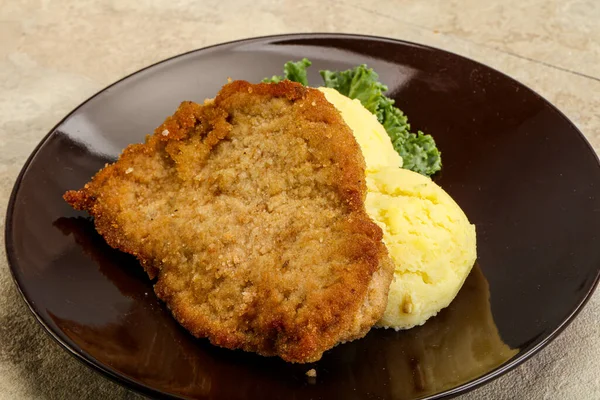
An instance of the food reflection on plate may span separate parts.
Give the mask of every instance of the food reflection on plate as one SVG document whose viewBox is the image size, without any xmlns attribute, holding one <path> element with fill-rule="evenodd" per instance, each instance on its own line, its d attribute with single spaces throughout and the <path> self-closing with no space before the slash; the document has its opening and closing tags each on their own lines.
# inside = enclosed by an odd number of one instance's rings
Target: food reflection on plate
<svg viewBox="0 0 600 400">
<path fill-rule="evenodd" d="M 81 268 L 92 268 L 120 291 L 128 303 L 116 321 L 103 324 L 79 324 L 74 316 L 53 315 L 54 321 L 74 342 L 99 361 L 127 375 L 144 376 L 177 394 L 215 398 L 271 398 L 285 396 L 292 399 L 310 398 L 325 393 L 349 399 L 358 399 L 370 392 L 374 397 L 409 399 L 441 391 L 478 377 L 508 360 L 518 352 L 502 342 L 491 312 L 489 286 L 479 266 L 475 266 L 453 303 L 422 326 L 399 332 L 375 328 L 362 340 L 338 346 L 326 353 L 320 362 L 309 365 L 289 364 L 277 358 L 267 358 L 244 352 L 220 349 L 210 345 L 208 341 L 195 339 L 175 322 L 166 308 L 155 296 L 148 281 L 141 275 L 136 260 L 110 248 L 95 231 L 91 221 L 83 218 L 60 218 L 54 225 L 66 235 L 74 235 L 73 251 L 85 253 L 92 262 Z M 305 372 L 314 367 L 318 374 L 314 384 L 309 384 Z M 99 297 L 97 307 L 114 308 L 114 304 Z M 165 364 L 177 373 L 162 376 Z M 236 382 L 235 388 L 230 384 L 233 378 Z"/>
<path fill-rule="evenodd" d="M 396 398 L 411 398 L 415 395 L 439 392 L 475 378 L 493 369 L 517 354 L 518 350 L 509 347 L 500 336 L 491 311 L 489 285 L 480 267 L 476 265 L 465 282 L 460 292 L 451 305 L 422 326 L 403 332 L 398 338 L 387 342 L 387 366 L 391 378 L 390 382 L 392 395 Z"/>
</svg>

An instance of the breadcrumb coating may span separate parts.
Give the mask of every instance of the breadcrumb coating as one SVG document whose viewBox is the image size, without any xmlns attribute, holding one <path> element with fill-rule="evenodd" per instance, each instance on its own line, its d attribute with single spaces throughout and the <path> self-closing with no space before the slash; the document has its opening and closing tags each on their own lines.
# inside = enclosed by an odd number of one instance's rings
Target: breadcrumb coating
<svg viewBox="0 0 600 400">
<path fill-rule="evenodd" d="M 364 204 L 366 193 L 364 160 L 352 133 L 335 109 L 319 91 L 287 81 L 276 84 L 251 84 L 241 80 L 225 85 L 215 99 L 202 105 L 186 102 L 142 143 L 128 146 L 117 161 L 98 172 L 82 190 L 65 192 L 64 199 L 77 209 L 88 211 L 94 218 L 96 229 L 111 246 L 136 256 L 152 280 L 156 278 L 155 291 L 186 330 L 219 346 L 278 356 L 289 362 L 314 362 L 335 344 L 364 336 L 385 310 L 393 267 L 382 241 L 382 231 L 366 214 Z"/>
</svg>

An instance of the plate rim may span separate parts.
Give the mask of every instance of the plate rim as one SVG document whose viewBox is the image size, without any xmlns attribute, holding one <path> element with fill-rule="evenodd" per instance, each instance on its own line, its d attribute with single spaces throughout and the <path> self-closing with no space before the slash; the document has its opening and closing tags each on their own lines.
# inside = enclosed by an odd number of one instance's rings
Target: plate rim
<svg viewBox="0 0 600 400">
<path fill-rule="evenodd" d="M 600 156 L 594 149 L 586 137 L 575 123 L 570 120 L 561 110 L 530 87 L 499 70 L 481 62 L 459 54 L 432 46 L 400 39 L 381 36 L 351 33 L 339 33 L 319 32 L 307 33 L 297 32 L 244 38 L 218 43 L 177 54 L 153 63 L 126 75 L 98 91 L 83 101 L 56 123 L 34 148 L 23 165 L 13 185 L 6 208 L 4 235 L 6 257 L 12 279 L 22 299 L 33 316 L 47 334 L 73 357 L 87 367 L 127 389 L 155 397 L 174 399 L 184 399 L 188 397 L 166 393 L 116 371 L 102 363 L 83 350 L 71 340 L 62 338 L 44 321 L 28 298 L 21 284 L 21 277 L 16 269 L 17 262 L 14 252 L 14 238 L 12 234 L 13 214 L 16 202 L 16 198 L 27 170 L 43 146 L 64 122 L 92 100 L 118 84 L 144 71 L 185 56 L 210 50 L 215 48 L 253 42 L 269 41 L 275 39 L 287 40 L 298 39 L 350 39 L 375 41 L 424 49 L 456 57 L 494 71 L 503 77 L 528 90 L 549 107 L 561 118 L 574 128 L 589 150 L 594 156 L 596 163 L 600 168 Z M 559 336 L 573 321 L 589 301 L 600 282 L 600 264 L 594 279 L 588 291 L 566 318 L 548 335 L 530 349 L 513 357 L 497 367 L 476 378 L 450 389 L 437 393 L 417 398 L 421 400 L 446 399 L 469 392 L 488 383 L 509 372 L 527 361 Z"/>
</svg>

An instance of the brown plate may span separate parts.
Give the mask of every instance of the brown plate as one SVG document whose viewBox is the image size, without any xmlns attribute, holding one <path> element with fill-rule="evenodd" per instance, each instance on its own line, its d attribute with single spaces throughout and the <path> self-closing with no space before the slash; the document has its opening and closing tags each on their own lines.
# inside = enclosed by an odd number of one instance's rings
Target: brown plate
<svg viewBox="0 0 600 400">
<path fill-rule="evenodd" d="M 505 372 L 532 355 L 556 336 L 583 306 L 598 280 L 600 261 L 600 168 L 595 154 L 578 129 L 547 101 L 516 81 L 479 63 L 433 48 L 388 39 L 348 35 L 314 34 L 266 37 L 233 42 L 188 53 L 146 68 L 103 90 L 72 112 L 49 133 L 26 163 L 14 187 L 7 214 L 6 249 L 14 279 L 31 310 L 48 332 L 79 360 L 132 389 L 154 396 L 212 399 L 350 399 L 367 398 L 396 399 L 439 398 L 464 392 Z M 205 340 L 195 339 L 177 324 L 153 292 L 152 285 L 134 258 L 109 248 L 84 214 L 73 211 L 60 197 L 67 189 L 80 188 L 104 163 L 113 161 L 127 144 L 140 141 L 184 100 L 200 101 L 213 96 L 229 77 L 254 81 L 280 72 L 285 61 L 303 57 L 313 60 L 309 82 L 319 84 L 318 69 L 346 69 L 365 62 L 378 72 L 398 104 L 409 116 L 414 128 L 433 134 L 443 154 L 444 169 L 435 180 L 457 200 L 478 230 L 478 264 L 453 304 L 422 327 L 403 332 L 372 330 L 364 339 L 335 347 L 314 365 L 290 365 L 278 359 L 213 347 Z M 304 373 L 314 366 L 319 376 L 309 381 Z"/>
</svg>

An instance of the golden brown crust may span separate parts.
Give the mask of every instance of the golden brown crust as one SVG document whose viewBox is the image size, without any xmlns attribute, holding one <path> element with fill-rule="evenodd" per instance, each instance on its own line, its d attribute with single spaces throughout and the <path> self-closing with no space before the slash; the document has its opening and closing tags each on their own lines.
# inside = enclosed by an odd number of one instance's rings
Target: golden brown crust
<svg viewBox="0 0 600 400">
<path fill-rule="evenodd" d="M 308 362 L 318 360 L 323 352 L 339 342 L 362 337 L 383 313 L 392 271 L 380 228 L 369 219 L 364 208 L 366 192 L 362 154 L 351 132 L 335 109 L 319 91 L 290 82 L 253 85 L 244 81 L 236 81 L 224 86 L 215 100 L 201 105 L 185 101 L 144 143 L 127 147 L 117 162 L 104 168 L 81 190 L 67 192 L 64 197 L 74 208 L 88 211 L 95 219 L 96 228 L 111 246 L 135 255 L 151 278 L 158 277 L 154 291 L 168 305 L 179 322 L 197 337 L 208 337 L 212 343 L 232 349 L 239 348 L 265 355 L 277 355 L 290 362 Z"/>
</svg>

